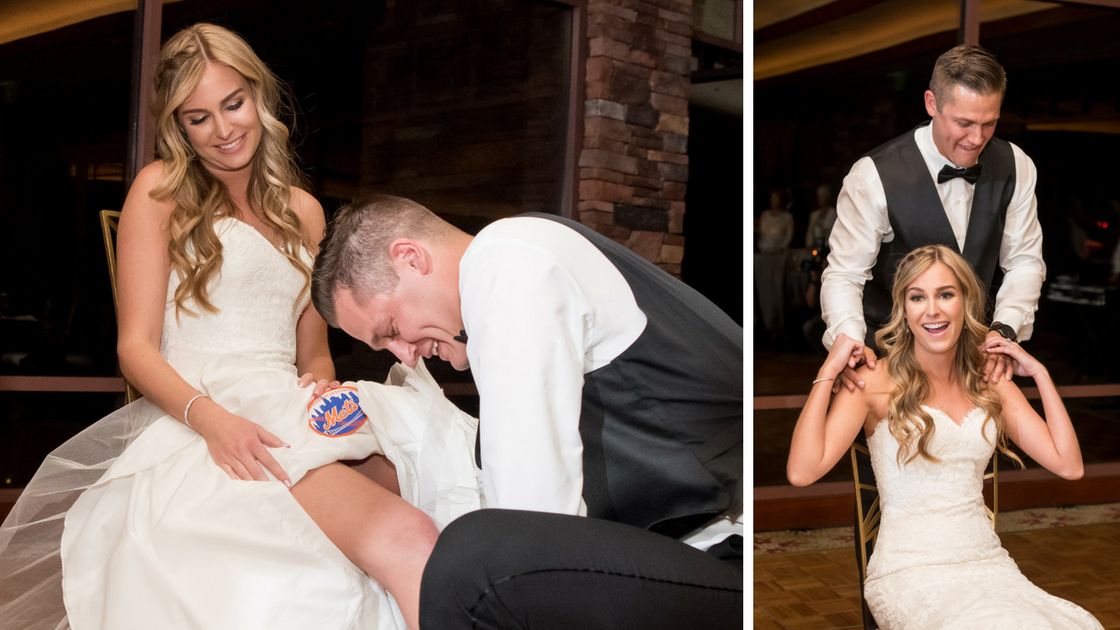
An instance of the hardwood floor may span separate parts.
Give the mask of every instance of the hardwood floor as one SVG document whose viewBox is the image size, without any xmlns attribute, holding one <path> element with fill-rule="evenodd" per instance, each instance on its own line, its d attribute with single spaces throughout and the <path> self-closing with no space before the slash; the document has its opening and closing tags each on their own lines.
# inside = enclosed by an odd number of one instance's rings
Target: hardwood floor
<svg viewBox="0 0 1120 630">
<path fill-rule="evenodd" d="M 754 594 L 753 627 L 757 630 L 838 630 L 862 627 L 858 578 L 854 550 L 848 548 L 817 552 L 780 554 L 754 557 Z M 1120 630 L 1120 524 L 1102 524 L 1028 531 L 1000 534 L 1003 543 L 1022 571 L 1031 581 L 1051 594 L 1074 602 L 1089 611 L 1109 630 Z"/>
<path fill-rule="evenodd" d="M 754 628 L 769 630 L 819 630 L 862 627 L 858 575 L 854 549 L 846 548 L 819 552 L 778 554 L 754 557 Z"/>
</svg>

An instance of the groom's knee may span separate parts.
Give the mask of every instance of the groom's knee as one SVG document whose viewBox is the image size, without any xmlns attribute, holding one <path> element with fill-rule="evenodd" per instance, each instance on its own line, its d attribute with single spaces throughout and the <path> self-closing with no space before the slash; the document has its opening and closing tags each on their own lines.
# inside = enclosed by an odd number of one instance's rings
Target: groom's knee
<svg viewBox="0 0 1120 630">
<path fill-rule="evenodd" d="M 500 510 L 481 510 L 460 517 L 447 526 L 440 535 L 423 572 L 420 596 L 420 628 L 473 628 L 474 610 L 480 600 L 493 586 L 494 575 L 489 565 L 501 556 L 500 550 L 502 533 L 507 531 L 506 519 Z"/>
</svg>

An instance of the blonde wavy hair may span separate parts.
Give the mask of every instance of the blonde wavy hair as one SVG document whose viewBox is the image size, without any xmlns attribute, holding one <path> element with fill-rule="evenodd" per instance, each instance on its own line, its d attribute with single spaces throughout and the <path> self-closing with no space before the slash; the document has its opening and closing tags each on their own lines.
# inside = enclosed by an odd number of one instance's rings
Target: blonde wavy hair
<svg viewBox="0 0 1120 630">
<path fill-rule="evenodd" d="M 994 422 L 997 430 L 996 449 L 1023 467 L 1023 463 L 1008 447 L 1002 405 L 983 379 L 983 370 L 986 358 L 979 348 L 988 333 L 988 327 L 984 325 L 986 294 L 968 263 L 958 254 L 943 245 L 930 245 L 913 250 L 898 263 L 893 282 L 891 315 L 884 327 L 876 333 L 876 342 L 888 359 L 888 373 L 896 386 L 890 396 L 887 416 L 889 431 L 899 444 L 898 464 L 908 463 L 919 456 L 934 462 L 941 461 L 929 452 L 928 446 L 936 431 L 932 416 L 921 406 L 932 393 L 929 380 L 914 355 L 914 337 L 905 318 L 906 293 L 911 284 L 923 273 L 937 263 L 945 264 L 954 274 L 960 287 L 964 308 L 963 326 L 957 344 L 952 373 L 971 402 L 983 409 L 986 415 L 984 423 Z"/>
<path fill-rule="evenodd" d="M 250 207 L 280 239 L 278 250 L 305 276 L 304 292 L 310 289 L 311 267 L 300 257 L 300 248 L 316 251 L 291 205 L 291 187 L 303 184 L 292 154 L 289 129 L 277 116 L 291 111 L 286 89 L 241 37 L 221 27 L 200 22 L 177 33 L 163 45 L 156 67 L 152 112 L 155 118 L 157 157 L 164 162 L 163 176 L 149 195 L 155 199 L 175 203 L 169 221 L 169 252 L 171 265 L 181 281 L 174 294 L 177 316 L 181 311 L 194 312 L 186 305 L 189 298 L 206 313 L 218 312 L 208 296 L 208 283 L 222 266 L 222 245 L 213 229 L 216 218 L 240 214 L 226 185 L 210 174 L 201 162 L 177 116 L 177 109 L 190 97 L 210 64 L 224 64 L 245 77 L 262 127 L 261 141 L 252 159 L 247 198 Z"/>
</svg>

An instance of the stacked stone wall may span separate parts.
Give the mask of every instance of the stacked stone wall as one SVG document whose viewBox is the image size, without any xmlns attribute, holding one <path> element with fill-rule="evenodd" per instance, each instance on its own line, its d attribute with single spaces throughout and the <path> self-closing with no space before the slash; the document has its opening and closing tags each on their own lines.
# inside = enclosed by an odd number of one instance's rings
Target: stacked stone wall
<svg viewBox="0 0 1120 630">
<path fill-rule="evenodd" d="M 692 25 L 692 0 L 589 0 L 587 12 L 588 50 L 583 145 L 579 160 L 579 220 L 633 250 L 679 278 L 684 251 L 683 224 L 688 173 L 688 101 L 690 88 Z"/>
</svg>

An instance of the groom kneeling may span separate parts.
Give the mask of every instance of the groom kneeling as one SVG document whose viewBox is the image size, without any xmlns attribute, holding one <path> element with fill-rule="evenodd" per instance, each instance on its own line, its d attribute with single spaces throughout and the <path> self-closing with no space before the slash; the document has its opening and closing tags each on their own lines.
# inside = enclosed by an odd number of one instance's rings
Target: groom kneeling
<svg viewBox="0 0 1120 630">
<path fill-rule="evenodd" d="M 421 590 L 422 628 L 518 627 L 553 628 L 740 628 L 742 624 L 742 329 L 708 300 L 624 247 L 579 224 L 550 215 L 529 215 L 496 221 L 472 238 L 406 198 L 379 196 L 361 200 L 339 212 L 328 226 L 314 270 L 312 299 L 325 320 L 375 349 L 388 349 L 407 365 L 436 355 L 461 371 L 471 367 L 481 400 L 477 458 L 482 471 L 483 503 L 489 508 L 457 519 L 442 533 L 425 570 Z"/>
</svg>

